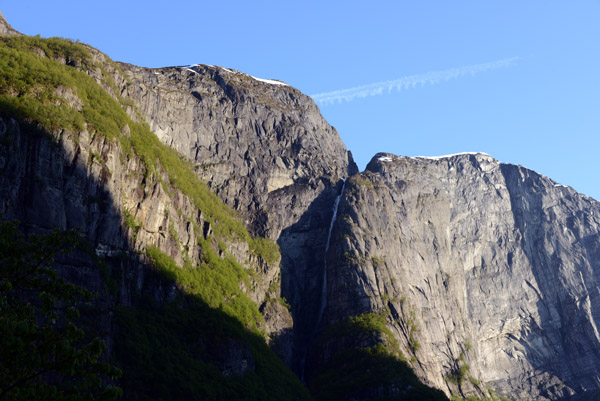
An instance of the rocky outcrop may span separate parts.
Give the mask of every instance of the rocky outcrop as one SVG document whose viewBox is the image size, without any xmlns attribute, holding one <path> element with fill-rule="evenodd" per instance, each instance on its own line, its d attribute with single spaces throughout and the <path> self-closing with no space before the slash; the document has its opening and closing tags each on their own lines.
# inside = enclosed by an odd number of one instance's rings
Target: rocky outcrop
<svg viewBox="0 0 600 401">
<path fill-rule="evenodd" d="M 126 79 L 123 83 L 121 95 L 133 101 L 152 129 L 162 141 L 194 161 L 197 173 L 224 201 L 244 215 L 250 227 L 255 233 L 277 239 L 282 230 L 297 222 L 314 199 L 324 190 L 336 185 L 339 180 L 358 171 L 335 129 L 324 120 L 313 100 L 296 89 L 280 81 L 259 79 L 228 68 L 200 65 L 151 69 L 122 64 Z"/>
<path fill-rule="evenodd" d="M 6 20 L 1 12 L 0 13 L 0 35 L 22 35 L 22 34 L 15 30 Z"/>
<path fill-rule="evenodd" d="M 102 258 L 134 255 L 153 244 L 180 263 L 185 259 L 198 261 L 199 255 L 195 247 L 196 237 L 187 216 L 198 216 L 197 224 L 203 225 L 204 221 L 188 198 L 179 192 L 167 194 L 158 180 L 148 180 L 143 188 L 145 167 L 137 157 L 130 157 L 125 164 L 122 150 L 118 144 L 100 135 L 93 136 L 87 130 L 73 134 L 62 131 L 54 137 L 26 124 L 19 124 L 16 120 L 0 118 L 0 139 L 3 145 L 0 149 L 0 213 L 4 219 L 15 219 L 21 222 L 21 227 L 26 233 L 43 234 L 53 230 L 78 229 L 94 248 L 94 253 Z M 108 301 L 129 306 L 145 286 L 146 273 L 142 270 L 124 273 L 120 281 L 119 299 Z M 97 269 L 92 269 L 87 277 L 81 276 L 77 282 L 102 293 L 108 298 L 112 298 L 105 285 L 105 280 Z M 153 297 L 159 301 L 165 299 L 160 288 Z M 94 265 L 90 259 L 87 264 Z"/>
<path fill-rule="evenodd" d="M 113 62 L 98 50 L 85 46 L 90 58 L 86 61 L 53 55 L 61 63 L 81 70 L 93 78 L 112 98 L 123 106 L 134 121 L 147 122 L 161 140 L 176 149 L 192 162 L 197 174 L 226 202 L 241 214 L 252 232 L 278 240 L 281 250 L 281 263 L 257 258 L 244 242 L 227 241 L 225 249 L 244 265 L 257 272 L 250 287 L 244 286 L 245 292 L 264 310 L 265 324 L 282 358 L 288 362 L 298 358 L 293 355 L 298 335 L 293 335 L 291 313 L 280 303 L 271 304 L 267 301 L 283 296 L 290 302 L 295 321 L 302 322 L 295 329 L 307 333 L 312 332 L 319 300 L 317 272 L 322 270 L 315 257 L 322 263 L 327 231 L 340 179 L 356 172 L 356 167 L 334 128 L 326 123 L 312 100 L 295 89 L 276 81 L 263 80 L 220 67 L 200 66 L 147 69 Z M 49 148 L 22 165 L 21 169 L 35 169 L 41 180 L 52 182 L 51 189 L 20 186 L 20 178 L 6 183 L 5 188 L 37 203 L 22 208 L 8 196 L 5 203 L 6 217 L 17 217 L 27 224 L 64 228 L 81 226 L 102 255 L 112 255 L 122 251 L 125 243 L 135 251 L 143 251 L 149 246 L 156 246 L 181 265 L 185 262 L 195 263 L 202 257 L 195 246 L 198 238 L 192 223 L 201 228 L 201 234 L 208 238 L 213 230 L 201 212 L 196 213 L 189 199 L 175 190 L 175 197 L 163 185 L 167 173 L 147 183 L 144 166 L 127 156 L 128 165 L 122 165 L 124 153 L 114 141 L 84 131 L 71 136 L 65 133 L 53 133 L 66 152 L 65 163 Z M 83 106 L 76 93 L 68 88 L 57 88 L 57 97 L 80 111 Z M 112 208 L 94 209 L 94 200 L 99 187 L 110 194 L 108 203 Z M 39 164 L 38 157 L 56 159 L 51 166 Z M 76 174 L 78 182 L 72 184 L 70 174 Z M 7 156 L 23 155 L 7 150 Z M 121 134 L 130 135 L 126 126 Z M 46 178 L 49 173 L 58 176 Z"/>
<path fill-rule="evenodd" d="M 296 371 L 300 372 L 306 345 L 315 328 L 320 301 L 321 276 L 328 225 L 332 217 L 332 207 L 343 179 L 357 172 L 357 168 L 335 129 L 324 120 L 312 99 L 280 81 L 264 80 L 227 68 L 202 65 L 150 69 L 121 64 L 125 78 L 114 78 L 121 87 L 121 95 L 131 100 L 160 139 L 194 161 L 197 174 L 229 205 L 243 215 L 250 230 L 256 234 L 277 240 L 282 254 L 281 271 L 271 270 L 269 281 L 281 286 L 281 294 L 289 301 L 294 319 L 294 356 L 283 356 L 286 361 L 294 360 Z"/>
<path fill-rule="evenodd" d="M 383 314 L 391 330 L 416 371 L 425 382 L 454 395 L 490 396 L 489 388 L 513 399 L 526 400 L 589 399 L 599 391 L 600 351 L 598 282 L 600 278 L 600 203 L 523 167 L 503 164 L 484 154 L 466 154 L 437 158 L 410 158 L 378 153 L 372 160 L 364 173 L 349 180 L 341 202 L 327 263 L 327 303 L 321 326 L 327 327 L 350 316 L 373 312 Z"/>
</svg>

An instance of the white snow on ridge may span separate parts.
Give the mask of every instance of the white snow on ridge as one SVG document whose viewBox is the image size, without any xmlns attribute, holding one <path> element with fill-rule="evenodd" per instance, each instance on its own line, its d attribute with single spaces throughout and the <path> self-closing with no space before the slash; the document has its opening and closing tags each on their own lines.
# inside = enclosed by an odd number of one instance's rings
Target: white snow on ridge
<svg viewBox="0 0 600 401">
<path fill-rule="evenodd" d="M 377 160 L 384 162 L 391 162 L 393 161 L 391 157 L 387 156 L 381 156 L 383 157 L 379 157 Z"/>
<path fill-rule="evenodd" d="M 264 79 L 260 78 L 247 74 L 242 73 L 238 71 L 232 70 L 221 66 L 207 65 L 205 66 L 216 68 L 214 67 L 219 68 L 228 72 L 235 74 L 240 74 L 247 75 L 256 80 L 262 82 L 274 85 L 283 86 L 289 86 L 289 85 L 281 81 L 268 79 Z M 200 66 L 200 64 L 190 64 L 192 65 L 182 66 L 182 68 L 190 71 L 195 72 L 197 72 L 191 69 L 198 66 Z"/>
<path fill-rule="evenodd" d="M 451 154 L 439 156 L 416 156 L 415 158 L 429 159 L 432 160 L 438 160 L 451 157 L 463 155 L 482 155 L 486 156 L 491 157 L 489 154 L 481 152 L 463 152 L 459 153 Z"/>
<path fill-rule="evenodd" d="M 258 81 L 263 82 L 270 84 L 282 86 L 290 86 L 285 83 L 280 81 L 267 79 L 263 79 L 255 77 L 250 75 L 252 78 Z"/>
</svg>

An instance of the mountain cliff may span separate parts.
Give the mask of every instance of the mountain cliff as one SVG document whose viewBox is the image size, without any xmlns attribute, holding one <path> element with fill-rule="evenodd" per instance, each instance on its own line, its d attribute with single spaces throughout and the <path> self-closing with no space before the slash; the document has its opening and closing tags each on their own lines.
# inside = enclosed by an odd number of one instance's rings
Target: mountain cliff
<svg viewBox="0 0 600 401">
<path fill-rule="evenodd" d="M 321 325 L 325 328 L 350 317 L 374 312 L 383 316 L 387 327 L 414 368 L 427 383 L 456 396 L 493 397 L 491 390 L 516 400 L 588 399 L 598 392 L 598 303 L 600 203 L 523 167 L 503 164 L 484 154 L 465 154 L 436 158 L 411 158 L 379 153 L 371 161 L 364 172 L 349 179 L 341 201 L 327 264 L 327 302 Z M 336 340 L 334 336 L 320 346 L 314 369 L 327 363 Z"/>
<path fill-rule="evenodd" d="M 463 154 L 437 158 L 411 158 L 379 153 L 360 174 L 335 129 L 324 120 L 312 99 L 281 81 L 262 79 L 223 67 L 196 65 L 150 69 L 116 62 L 92 47 L 62 39 L 23 36 L 0 16 L 0 178 L 0 211 L 3 219 L 18 219 L 25 234 L 44 234 L 53 230 L 77 228 L 89 246 L 57 261 L 56 268 L 66 278 L 99 294 L 86 313 L 95 323 L 85 326 L 107 342 L 107 357 L 124 370 L 121 382 L 126 399 L 266 399 L 371 400 L 518 399 L 528 400 L 591 399 L 599 392 L 600 337 L 597 330 L 600 203 L 523 167 L 503 164 L 484 154 Z"/>
</svg>

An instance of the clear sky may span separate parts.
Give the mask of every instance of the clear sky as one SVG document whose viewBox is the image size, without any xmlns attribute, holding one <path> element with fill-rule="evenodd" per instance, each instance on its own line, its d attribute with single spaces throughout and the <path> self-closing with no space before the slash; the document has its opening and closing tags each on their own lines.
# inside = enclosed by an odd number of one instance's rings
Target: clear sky
<svg viewBox="0 0 600 401">
<path fill-rule="evenodd" d="M 495 0 L 297 1 L 167 1 L 0 0 L 0 9 L 14 28 L 28 35 L 60 36 L 78 39 L 100 49 L 116 60 L 151 67 L 199 63 L 226 66 L 263 78 L 280 79 L 310 95 L 325 94 L 319 104 L 326 119 L 336 127 L 362 170 L 373 155 L 381 151 L 410 156 L 431 156 L 470 151 L 483 151 L 504 162 L 520 164 L 600 200 L 600 129 L 600 0 Z M 340 95 L 331 92 L 350 89 Z"/>
</svg>

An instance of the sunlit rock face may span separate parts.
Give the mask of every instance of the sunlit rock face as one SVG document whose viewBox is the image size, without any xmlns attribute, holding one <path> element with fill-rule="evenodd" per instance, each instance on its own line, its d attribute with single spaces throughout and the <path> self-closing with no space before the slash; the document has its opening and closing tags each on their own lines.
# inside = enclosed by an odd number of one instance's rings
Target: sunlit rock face
<svg viewBox="0 0 600 401">
<path fill-rule="evenodd" d="M 600 203 L 521 166 L 502 164 L 486 154 L 462 154 L 436 158 L 410 158 L 378 153 L 372 160 L 364 173 L 349 179 L 339 209 L 327 263 L 327 302 L 321 325 L 326 327 L 349 316 L 375 311 L 383 314 L 412 365 L 425 382 L 455 395 L 489 396 L 488 387 L 510 398 L 522 400 L 589 399 L 599 390 L 600 338 L 597 327 L 600 310 L 599 288 L 600 274 Z M 467 365 L 468 371 L 459 387 L 449 379 L 458 367 Z"/>
<path fill-rule="evenodd" d="M 198 175 L 227 203 L 243 214 L 253 231 L 277 239 L 282 230 L 297 222 L 313 200 L 325 189 L 331 189 L 340 179 L 356 172 L 357 168 L 335 129 L 324 120 L 313 100 L 296 89 L 279 81 L 261 79 L 230 69 L 204 65 L 150 69 L 122 64 L 127 80 L 122 82 L 122 95 L 132 100 L 160 139 L 195 162 Z"/>
<path fill-rule="evenodd" d="M 252 232 L 278 241 L 282 257 L 280 269 L 268 274 L 273 285 L 280 286 L 282 295 L 290 302 L 293 318 L 293 336 L 286 337 L 287 351 L 283 358 L 299 372 L 306 344 L 314 330 L 320 305 L 323 265 L 328 228 L 332 217 L 332 207 L 343 179 L 357 173 L 357 167 L 335 129 L 325 121 L 313 100 L 296 89 L 279 81 L 261 79 L 227 68 L 203 65 L 150 69 L 121 64 L 125 76 L 116 79 L 121 86 L 121 95 L 132 100 L 159 138 L 194 162 L 196 172 L 221 199 L 241 214 Z M 290 321 L 277 330 L 292 330 Z M 270 313 L 276 322 L 288 321 Z"/>
</svg>

